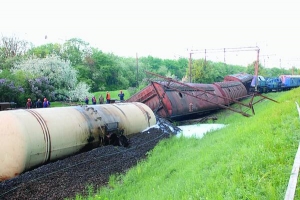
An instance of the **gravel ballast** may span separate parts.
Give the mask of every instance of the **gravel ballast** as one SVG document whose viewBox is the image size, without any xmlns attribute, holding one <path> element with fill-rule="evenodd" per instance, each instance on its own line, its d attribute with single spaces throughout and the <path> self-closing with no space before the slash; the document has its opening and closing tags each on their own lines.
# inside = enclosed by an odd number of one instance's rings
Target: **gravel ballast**
<svg viewBox="0 0 300 200">
<path fill-rule="evenodd" d="M 99 147 L 90 151 L 81 153 L 67 158 L 44 165 L 22 174 L 12 179 L 4 181 L 0 183 L 0 199 L 5 199 L 9 200 L 16 199 L 54 199 L 75 198 L 76 194 L 85 195 L 87 194 L 87 186 L 92 185 L 95 190 L 103 186 L 107 185 L 110 175 L 124 173 L 129 169 L 137 164 L 137 162 L 145 158 L 148 151 L 152 150 L 159 141 L 170 136 L 162 128 L 152 128 L 144 132 L 136 134 L 130 138 L 130 146 L 126 148 L 124 147 L 111 145 Z"/>
</svg>

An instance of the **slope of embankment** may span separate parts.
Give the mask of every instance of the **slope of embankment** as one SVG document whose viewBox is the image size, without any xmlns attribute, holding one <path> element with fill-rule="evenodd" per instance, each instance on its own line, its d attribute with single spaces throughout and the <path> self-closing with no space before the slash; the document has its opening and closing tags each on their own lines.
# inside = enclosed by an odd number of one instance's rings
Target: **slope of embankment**
<svg viewBox="0 0 300 200">
<path fill-rule="evenodd" d="M 148 155 L 148 159 L 140 163 L 123 176 L 112 176 L 107 187 L 101 189 L 95 198 L 105 199 L 211 199 L 283 199 L 287 188 L 296 152 L 298 148 L 300 136 L 300 120 L 295 101 L 300 101 L 300 88 L 285 92 L 266 94 L 281 103 L 275 103 L 267 99 L 255 105 L 255 115 L 248 118 L 229 111 L 223 111 L 219 113 L 217 123 L 223 123 L 229 125 L 224 128 L 207 134 L 201 139 L 193 138 L 175 137 L 161 141 Z M 300 198 L 299 187 L 296 191 L 296 199 Z"/>
</svg>

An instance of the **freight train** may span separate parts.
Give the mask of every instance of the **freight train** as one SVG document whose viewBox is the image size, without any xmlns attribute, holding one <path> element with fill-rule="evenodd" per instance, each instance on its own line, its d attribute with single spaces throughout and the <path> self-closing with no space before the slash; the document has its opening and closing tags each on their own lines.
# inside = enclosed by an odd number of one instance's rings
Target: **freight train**
<svg viewBox="0 0 300 200">
<path fill-rule="evenodd" d="M 251 85 L 254 88 L 257 82 L 257 90 L 262 93 L 272 92 L 275 91 L 275 92 L 289 90 L 300 86 L 300 75 L 281 75 L 277 77 L 274 77 L 266 78 L 262 76 L 258 76 L 258 78 L 254 77 L 252 82 Z"/>
<path fill-rule="evenodd" d="M 259 93 L 255 89 L 255 84 L 253 87 L 253 80 L 256 80 L 256 77 L 250 74 L 245 73 L 241 73 L 225 76 L 223 82 L 216 82 L 211 84 L 191 83 L 184 83 L 149 72 L 145 72 L 161 79 L 160 81 L 154 80 L 156 81 L 150 80 L 150 84 L 142 90 L 130 97 L 126 102 L 141 102 L 149 106 L 158 116 L 172 120 L 184 120 L 190 118 L 196 118 L 220 109 L 227 109 L 241 114 L 247 117 L 251 116 L 248 112 L 248 110 L 252 110 L 252 114 L 255 114 L 253 106 L 254 105 L 264 99 L 270 100 L 274 102 L 278 102 Z M 241 100 L 250 97 L 251 97 L 249 103 L 242 103 Z M 238 108 L 230 105 L 235 104 L 239 104 Z M 254 100 L 255 95 L 260 97 L 258 99 Z"/>
<path fill-rule="evenodd" d="M 107 143 L 113 143 L 117 141 L 122 145 L 126 146 L 127 142 L 126 137 L 141 131 L 156 124 L 156 118 L 152 110 L 147 105 L 137 102 L 132 103 L 108 104 L 85 106 L 76 106 L 56 108 L 36 109 L 21 109 L 5 111 L 0 111 L 0 181 L 10 179 L 24 172 L 43 164 L 69 156 L 84 151 L 92 149 Z"/>
</svg>

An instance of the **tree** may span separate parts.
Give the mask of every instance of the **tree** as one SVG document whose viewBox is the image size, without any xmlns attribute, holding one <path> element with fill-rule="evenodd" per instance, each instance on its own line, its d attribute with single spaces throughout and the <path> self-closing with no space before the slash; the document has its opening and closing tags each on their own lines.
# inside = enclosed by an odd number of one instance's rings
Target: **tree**
<svg viewBox="0 0 300 200">
<path fill-rule="evenodd" d="M 107 54 L 97 49 L 93 49 L 92 55 L 91 56 L 88 61 L 87 65 L 89 68 L 89 80 L 90 78 L 92 83 L 91 86 L 91 91 L 93 92 L 101 90 L 114 90 L 120 88 L 121 85 L 119 79 L 119 75 L 121 75 L 121 69 L 117 64 L 117 57 L 112 54 Z"/>
<path fill-rule="evenodd" d="M 164 66 L 166 66 L 168 72 L 179 79 L 182 79 L 185 74 L 185 69 L 187 68 L 188 64 L 188 63 L 187 59 L 181 58 L 177 60 L 175 60 L 167 59 L 163 60 Z"/>
<path fill-rule="evenodd" d="M 40 78 L 29 79 L 28 82 L 30 90 L 30 97 L 35 100 L 40 98 L 41 99 L 45 97 L 50 100 L 51 99 L 55 99 L 55 89 L 50 83 L 50 82 L 47 77 L 38 77 Z"/>
<path fill-rule="evenodd" d="M 10 80 L 6 79 L 2 78 L 4 79 L 0 79 L 0 102 L 16 102 L 20 93 L 24 93 L 24 89 L 22 87 L 18 86 L 16 86 L 14 82 Z"/>
<path fill-rule="evenodd" d="M 227 75 L 240 73 L 242 72 L 246 72 L 246 68 L 241 66 L 233 65 L 228 65 L 224 63 L 220 62 L 217 62 L 207 61 L 203 59 L 198 59 L 200 60 L 194 60 L 192 64 L 192 78 L 193 82 L 204 83 L 210 83 L 223 81 L 225 76 Z"/>
<path fill-rule="evenodd" d="M 139 81 L 142 80 L 143 75 L 141 71 L 143 69 L 143 65 L 140 63 L 137 67 L 137 62 L 135 58 L 129 58 L 117 57 L 117 58 L 116 62 L 120 69 L 120 73 L 118 74 L 118 78 L 120 83 L 120 87 L 124 89 L 126 89 L 129 87 L 137 87 Z M 137 79 L 138 77 L 138 81 Z"/>
<path fill-rule="evenodd" d="M 20 40 L 16 37 L 15 36 L 11 37 L 7 37 L 3 36 L 2 37 L 0 42 L 1 52 L 2 57 L 7 58 L 11 57 L 24 55 L 27 52 L 29 43 L 28 42 L 24 40 Z"/>
<path fill-rule="evenodd" d="M 78 38 L 73 38 L 68 40 L 63 44 L 62 55 L 61 57 L 65 60 L 69 60 L 72 66 L 75 66 L 83 63 L 85 57 L 90 56 L 92 52 L 92 50 L 89 46 L 89 43 L 86 42 Z"/>
<path fill-rule="evenodd" d="M 178 64 L 178 68 L 179 68 L 177 72 L 174 74 L 179 78 L 177 79 L 182 79 L 185 75 L 186 74 L 186 70 L 188 67 L 188 59 L 184 58 L 180 58 L 177 60 Z"/>
<path fill-rule="evenodd" d="M 200 59 L 198 60 L 194 60 L 192 66 L 192 82 L 203 83 L 211 83 L 213 82 L 212 63 L 209 61 L 205 61 L 204 59 Z"/>
<path fill-rule="evenodd" d="M 49 56 L 45 58 L 32 58 L 25 60 L 21 63 L 15 65 L 11 71 L 15 74 L 19 71 L 22 71 L 25 75 L 27 80 L 39 79 L 45 77 L 49 80 L 49 84 L 55 88 L 55 93 L 64 94 L 68 94 L 68 91 L 75 88 L 77 84 L 77 74 L 76 70 L 71 67 L 69 62 L 64 61 L 57 56 Z M 42 93 L 46 93 L 45 89 Z M 33 81 L 37 83 L 37 81 Z"/>
<path fill-rule="evenodd" d="M 90 90 L 89 86 L 85 83 L 83 82 L 79 82 L 76 87 L 77 88 L 73 88 L 75 89 L 69 91 L 68 96 L 69 96 L 69 100 L 74 101 L 79 101 L 83 100 L 86 96 L 91 96 L 91 95 L 88 91 Z"/>
<path fill-rule="evenodd" d="M 32 56 L 33 55 L 38 58 L 45 58 L 50 55 L 54 55 L 61 56 L 62 54 L 62 45 L 56 43 L 54 44 L 50 43 L 48 44 L 47 44 L 36 47 L 31 48 L 27 53 L 27 54 Z"/>
<path fill-rule="evenodd" d="M 143 57 L 139 59 L 141 63 L 142 62 L 145 66 L 145 70 L 150 71 L 157 71 L 160 67 L 161 66 L 163 65 L 163 60 L 159 58 L 155 58 L 151 56 L 147 56 L 149 57 Z"/>
<path fill-rule="evenodd" d="M 21 60 L 21 59 L 26 53 L 29 48 L 29 44 L 28 42 L 24 40 L 20 40 L 16 37 L 8 37 L 2 36 L 2 38 L 0 40 L 0 70 L 13 68 L 14 63 L 15 63 Z"/>
</svg>

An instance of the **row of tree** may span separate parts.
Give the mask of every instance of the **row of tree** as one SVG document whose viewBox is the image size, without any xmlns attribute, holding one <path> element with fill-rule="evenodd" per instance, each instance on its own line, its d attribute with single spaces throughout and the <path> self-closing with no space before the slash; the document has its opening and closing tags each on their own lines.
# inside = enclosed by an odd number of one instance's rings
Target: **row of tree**
<svg viewBox="0 0 300 200">
<path fill-rule="evenodd" d="M 91 46 L 86 42 L 80 39 L 75 38 L 65 41 L 63 44 L 51 43 L 39 46 L 33 46 L 30 42 L 18 39 L 17 37 L 2 37 L 0 43 L 0 102 L 7 101 L 13 101 L 22 106 L 27 98 L 36 99 L 46 97 L 52 101 L 56 100 L 69 99 L 74 101 L 84 99 L 85 96 L 98 91 L 124 89 L 135 88 L 130 91 L 136 92 L 147 85 L 147 75 L 144 71 L 150 71 L 165 76 L 174 78 L 178 80 L 187 81 L 190 76 L 193 82 L 210 83 L 224 80 L 224 76 L 241 72 L 254 74 L 254 63 L 250 64 L 246 67 L 222 63 L 218 63 L 201 59 L 197 60 L 193 60 L 191 66 L 187 58 L 171 59 L 163 59 L 150 56 L 138 58 L 117 56 L 112 53 L 105 53 L 98 49 Z M 266 76 L 276 76 L 290 73 L 289 71 L 277 68 L 267 69 L 260 66 L 260 74 Z"/>
</svg>

